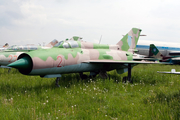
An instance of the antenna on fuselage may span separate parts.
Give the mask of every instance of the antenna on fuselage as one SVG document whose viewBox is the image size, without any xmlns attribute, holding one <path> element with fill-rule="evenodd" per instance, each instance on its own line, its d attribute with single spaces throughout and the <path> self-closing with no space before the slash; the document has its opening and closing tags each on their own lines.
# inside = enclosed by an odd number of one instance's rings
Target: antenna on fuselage
<svg viewBox="0 0 180 120">
<path fill-rule="evenodd" d="M 100 44 L 102 36 L 102 34 L 99 41 L 99 45 Z"/>
</svg>

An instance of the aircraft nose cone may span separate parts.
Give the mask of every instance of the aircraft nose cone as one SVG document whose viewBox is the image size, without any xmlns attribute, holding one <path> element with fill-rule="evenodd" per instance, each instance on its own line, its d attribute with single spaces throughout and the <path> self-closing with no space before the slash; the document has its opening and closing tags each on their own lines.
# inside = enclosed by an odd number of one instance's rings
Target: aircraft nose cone
<svg viewBox="0 0 180 120">
<path fill-rule="evenodd" d="M 29 65 L 28 57 L 24 57 L 8 65 L 8 67 L 11 67 L 19 69 L 27 69 L 28 68 L 30 64 Z"/>
</svg>

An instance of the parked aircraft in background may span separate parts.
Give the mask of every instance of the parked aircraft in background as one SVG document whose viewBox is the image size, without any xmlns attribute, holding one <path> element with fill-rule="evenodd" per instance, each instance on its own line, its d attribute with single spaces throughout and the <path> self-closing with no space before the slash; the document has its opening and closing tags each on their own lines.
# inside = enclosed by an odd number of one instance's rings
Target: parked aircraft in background
<svg viewBox="0 0 180 120">
<path fill-rule="evenodd" d="M 149 52 L 148 58 L 156 58 L 159 62 L 163 63 L 162 62 L 165 64 L 174 64 L 172 61 L 172 59 L 176 59 L 180 58 L 180 54 L 176 54 L 169 56 L 164 56 L 154 44 L 150 44 L 149 51 Z M 173 53 L 175 52 L 170 52 Z"/>
<path fill-rule="evenodd" d="M 7 49 L 9 45 L 7 42 L 4 46 L 3 44 L 3 47 L 0 48 L 0 51 L 3 51 Z"/>
<path fill-rule="evenodd" d="M 149 53 L 149 57 L 151 57 L 159 59 L 160 62 L 167 63 L 165 64 L 171 63 L 171 59 L 178 57 L 179 57 L 179 55 L 175 55 L 170 57 L 163 56 L 159 50 L 158 50 L 154 44 L 151 44 L 150 46 Z M 180 72 L 176 72 L 176 70 L 175 69 L 171 69 L 171 72 L 161 71 L 157 71 L 158 73 L 171 74 L 180 74 Z"/>
<path fill-rule="evenodd" d="M 151 63 L 153 62 L 138 61 L 134 61 L 133 56 L 139 37 L 141 30 L 136 28 L 132 28 L 116 45 L 111 45 L 97 44 L 83 41 L 78 37 L 74 37 L 70 40 L 62 41 L 56 44 L 53 48 L 49 49 L 44 49 L 21 54 L 17 59 L 17 61 L 8 65 L 9 67 L 13 67 L 18 69 L 21 74 L 28 75 L 38 75 L 42 77 L 49 78 L 57 77 L 56 82 L 57 87 L 61 74 L 70 73 L 79 73 L 82 79 L 88 77 L 82 73 L 85 72 L 90 72 L 90 76 L 95 77 L 98 73 L 103 79 L 108 77 L 106 72 L 116 69 L 117 73 L 121 74 L 128 71 L 128 80 L 131 81 L 131 68 L 136 65 L 140 63 Z"/>
<path fill-rule="evenodd" d="M 28 52 L 33 50 L 42 49 L 48 49 L 52 47 L 59 42 L 55 39 L 54 40 L 50 42 L 50 43 L 45 46 L 37 46 L 33 44 L 28 44 L 24 46 L 20 45 L 14 45 L 7 48 L 5 52 L 7 52 L 14 51 L 12 52 L 17 51 L 22 51 L 20 52 L 25 51 L 27 52 L 28 50 Z"/>
<path fill-rule="evenodd" d="M 15 45 L 13 46 L 8 47 L 6 50 L 0 52 L 0 66 L 2 66 L 4 68 L 10 68 L 8 67 L 7 66 L 7 65 L 17 60 L 18 56 L 23 53 L 26 53 L 27 52 L 36 50 L 41 49 L 49 49 L 54 46 L 54 45 L 58 43 L 58 41 L 56 40 L 51 41 L 48 45 L 47 45 L 44 47 L 32 45 L 20 46 Z"/>
<path fill-rule="evenodd" d="M 10 45 L 7 43 L 2 47 L 8 47 Z"/>
<path fill-rule="evenodd" d="M 172 58 L 167 60 L 169 60 L 169 63 L 174 64 L 180 64 L 180 57 L 173 57 L 176 56 L 180 55 L 180 46 L 178 47 L 170 47 L 160 46 L 156 46 L 157 48 L 163 56 L 165 58 Z M 149 56 L 149 47 L 151 46 L 147 45 L 136 45 L 137 52 L 135 53 L 147 56 Z M 175 46 L 174 43 L 173 45 Z"/>
</svg>

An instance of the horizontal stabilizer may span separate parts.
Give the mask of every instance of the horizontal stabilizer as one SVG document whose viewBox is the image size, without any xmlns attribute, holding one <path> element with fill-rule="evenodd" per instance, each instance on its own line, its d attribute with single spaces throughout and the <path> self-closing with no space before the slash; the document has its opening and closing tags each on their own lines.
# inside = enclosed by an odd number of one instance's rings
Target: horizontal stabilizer
<svg viewBox="0 0 180 120">
<path fill-rule="evenodd" d="M 133 60 L 137 61 L 142 60 L 153 61 L 157 61 L 159 59 L 155 58 L 133 58 Z"/>
<path fill-rule="evenodd" d="M 175 69 L 171 69 L 171 72 L 159 71 L 156 72 L 158 73 L 171 74 L 180 74 L 180 72 L 176 72 L 176 70 Z"/>
<path fill-rule="evenodd" d="M 176 55 L 180 56 L 180 52 L 170 52 L 169 55 L 174 56 L 172 55 L 176 56 Z"/>
</svg>

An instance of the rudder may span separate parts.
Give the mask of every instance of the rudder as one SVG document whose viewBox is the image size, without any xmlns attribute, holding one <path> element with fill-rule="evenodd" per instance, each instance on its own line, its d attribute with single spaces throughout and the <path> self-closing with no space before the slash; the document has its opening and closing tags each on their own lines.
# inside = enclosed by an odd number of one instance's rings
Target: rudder
<svg viewBox="0 0 180 120">
<path fill-rule="evenodd" d="M 59 42 L 55 39 L 53 40 L 48 44 L 47 43 L 46 47 L 52 47 Z"/>
<path fill-rule="evenodd" d="M 163 55 L 161 53 L 154 44 L 150 44 L 149 51 L 149 57 L 157 58 L 158 59 L 162 59 L 163 57 Z"/>
<path fill-rule="evenodd" d="M 133 53 L 135 50 L 136 46 L 138 42 L 139 37 L 142 30 L 137 28 L 133 28 L 118 42 L 119 43 L 115 44 L 120 46 L 120 50 L 124 51 L 128 51 Z"/>
</svg>

